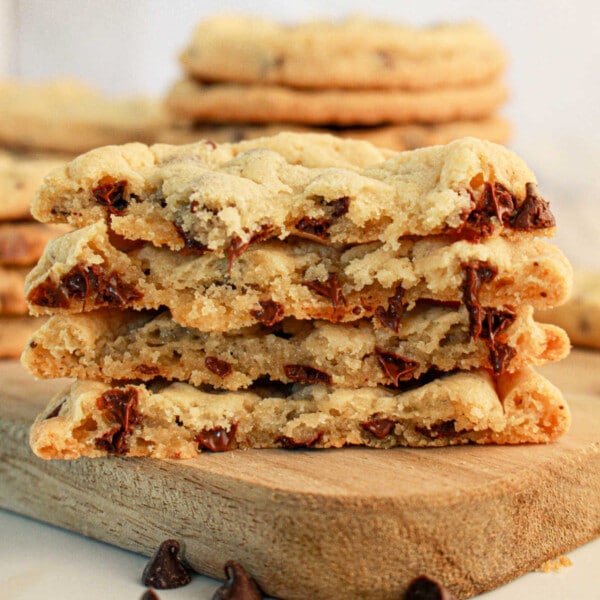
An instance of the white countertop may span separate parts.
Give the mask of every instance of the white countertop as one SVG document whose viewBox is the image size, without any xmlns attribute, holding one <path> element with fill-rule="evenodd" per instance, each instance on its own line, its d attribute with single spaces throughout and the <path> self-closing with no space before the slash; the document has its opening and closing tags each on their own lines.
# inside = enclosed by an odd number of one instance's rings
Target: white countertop
<svg viewBox="0 0 600 600">
<path fill-rule="evenodd" d="M 147 561 L 145 557 L 5 511 L 0 510 L 0 599 L 5 600 L 32 600 L 47 599 L 74 600 L 139 600 L 146 588 L 139 581 Z M 557 572 L 528 574 L 501 588 L 478 597 L 484 600 L 600 600 L 600 538 L 568 554 L 573 564 Z M 190 585 L 174 590 L 161 590 L 157 592 L 161 600 L 210 600 L 220 582 L 201 576 L 194 576 Z"/>
</svg>

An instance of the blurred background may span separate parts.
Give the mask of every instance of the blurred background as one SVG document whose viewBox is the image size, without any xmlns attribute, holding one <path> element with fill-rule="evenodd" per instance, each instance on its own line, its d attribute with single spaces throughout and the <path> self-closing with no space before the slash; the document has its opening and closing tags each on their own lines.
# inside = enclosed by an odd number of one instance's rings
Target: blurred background
<svg viewBox="0 0 600 600">
<path fill-rule="evenodd" d="M 578 231 L 577 242 L 559 232 L 558 240 L 576 264 L 600 266 L 600 260 L 588 250 L 600 232 L 600 220 L 596 218 L 600 187 L 596 180 L 600 165 L 600 3 L 589 0 L 503 1 L 484 2 L 472 0 L 401 2 L 384 1 L 367 3 L 345 0 L 287 3 L 263 0 L 230 2 L 179 0 L 52 0 L 0 0 L 0 75 L 36 79 L 60 76 L 76 77 L 93 84 L 105 93 L 117 95 L 144 93 L 161 97 L 182 73 L 176 58 L 189 40 L 195 24 L 204 17 L 215 13 L 234 12 L 266 16 L 286 22 L 360 14 L 403 22 L 410 25 L 424 25 L 444 21 L 477 20 L 493 33 L 506 49 L 509 59 L 507 77 L 511 98 L 501 113 L 514 125 L 510 146 L 525 158 L 537 174 L 543 190 L 553 204 L 562 231 Z"/>
</svg>

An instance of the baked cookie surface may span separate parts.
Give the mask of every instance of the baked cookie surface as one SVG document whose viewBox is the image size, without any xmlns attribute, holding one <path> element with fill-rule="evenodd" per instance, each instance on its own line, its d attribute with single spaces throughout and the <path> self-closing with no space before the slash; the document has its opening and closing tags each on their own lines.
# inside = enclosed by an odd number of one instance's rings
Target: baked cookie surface
<svg viewBox="0 0 600 600">
<path fill-rule="evenodd" d="M 422 89 L 479 83 L 496 77 L 506 65 L 503 49 L 486 31 L 474 24 L 443 25 L 425 28 L 417 28 L 361 18 L 353 18 L 337 23 L 321 21 L 290 26 L 280 25 L 268 20 L 248 17 L 216 16 L 199 24 L 181 59 L 184 69 L 192 76 L 209 81 L 236 81 L 242 83 L 266 82 L 306 88 L 393 88 Z"/>
</svg>

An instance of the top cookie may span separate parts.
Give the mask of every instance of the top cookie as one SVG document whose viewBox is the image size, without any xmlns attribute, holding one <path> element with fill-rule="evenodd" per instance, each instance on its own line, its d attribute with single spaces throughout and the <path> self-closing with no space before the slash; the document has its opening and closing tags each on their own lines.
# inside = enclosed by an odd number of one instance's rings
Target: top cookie
<svg viewBox="0 0 600 600">
<path fill-rule="evenodd" d="M 474 24 L 443 25 L 425 28 L 415 28 L 392 23 L 356 18 L 337 23 L 323 21 L 285 26 L 266 20 L 241 16 L 217 16 L 202 22 L 197 28 L 189 45 L 180 57 L 186 71 L 192 76 L 205 81 L 230 81 L 244 83 L 270 83 L 309 88 L 389 88 L 426 89 L 483 82 L 494 78 L 504 69 L 505 59 L 502 48 L 486 31 Z"/>
<path fill-rule="evenodd" d="M 277 136 L 217 146 L 209 141 L 183 146 L 129 144 L 96 149 L 55 170 L 45 180 L 32 205 L 32 214 L 43 222 L 66 222 L 79 227 L 110 217 L 111 230 L 128 239 L 146 241 L 188 253 L 217 252 L 235 258 L 251 244 L 271 237 L 302 236 L 324 244 L 353 244 L 379 240 L 396 249 L 400 236 L 451 233 L 461 238 L 477 240 L 500 231 L 534 231 L 548 236 L 554 229 L 554 220 L 546 202 L 536 192 L 535 177 L 523 161 L 504 147 L 469 137 L 449 144 L 400 153 L 378 149 L 366 142 L 339 139 L 328 135 L 283 133 Z"/>
<path fill-rule="evenodd" d="M 29 83 L 13 80 L 0 82 L 0 145 L 21 149 L 60 152 L 73 155 L 99 146 L 137 141 L 151 143 L 156 139 L 157 132 L 164 126 L 161 106 L 156 102 L 140 98 L 118 100 L 105 97 L 81 83 L 68 81 L 53 81 L 42 83 Z"/>
</svg>

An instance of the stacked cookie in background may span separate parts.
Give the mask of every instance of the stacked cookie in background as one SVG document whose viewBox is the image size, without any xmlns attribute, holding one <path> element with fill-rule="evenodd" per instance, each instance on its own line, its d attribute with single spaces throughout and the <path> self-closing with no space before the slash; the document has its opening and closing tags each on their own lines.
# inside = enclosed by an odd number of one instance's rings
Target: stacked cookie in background
<svg viewBox="0 0 600 600">
<path fill-rule="evenodd" d="M 181 143 L 204 138 L 220 142 L 258 137 L 286 130 L 328 130 L 340 136 L 366 139 L 380 146 L 401 150 L 448 142 L 463 136 L 473 136 L 505 143 L 509 132 L 508 124 L 496 114 L 507 96 L 502 77 L 506 62 L 502 48 L 485 30 L 474 24 L 441 25 L 422 29 L 357 18 L 338 23 L 314 22 L 286 27 L 269 21 L 250 17 L 216 16 L 199 24 L 181 58 L 186 78 L 173 85 L 165 104 L 178 125 L 162 133 L 162 141 Z"/>
<path fill-rule="evenodd" d="M 32 426 L 30 445 L 43 458 L 71 458 L 111 454 L 185 458 L 205 449 L 216 451 L 253 447 L 434 446 L 454 444 L 548 442 L 565 432 L 570 411 L 558 390 L 531 367 L 566 356 L 570 344 L 561 328 L 535 323 L 532 310 L 562 303 L 570 291 L 571 268 L 560 251 L 539 236 L 551 235 L 556 227 L 550 209 L 537 190 L 534 175 L 520 159 L 501 146 L 471 138 L 411 152 L 396 153 L 361 142 L 324 135 L 284 133 L 273 137 L 217 146 L 207 141 L 185 146 L 131 144 L 95 149 L 50 174 L 39 191 L 32 211 L 40 221 L 67 223 L 78 229 L 51 242 L 27 282 L 26 296 L 33 314 L 53 315 L 30 340 L 21 360 L 38 377 L 78 377 L 77 382 L 53 400 Z"/>
<path fill-rule="evenodd" d="M 39 325 L 34 317 L 29 317 L 24 292 L 26 275 L 41 256 L 48 240 L 70 229 L 63 225 L 47 225 L 33 222 L 29 208 L 35 192 L 47 172 L 59 166 L 63 162 L 55 159 L 30 159 L 14 156 L 0 149 L 0 358 L 16 358 L 20 356 L 27 340 Z"/>
<path fill-rule="evenodd" d="M 43 83 L 33 83 L 11 80 L 0 82 L 0 358 L 18 357 L 36 326 L 35 319 L 28 316 L 24 293 L 25 276 L 40 257 L 47 242 L 70 228 L 33 223 L 29 207 L 35 191 L 47 173 L 79 153 L 101 145 L 139 140 L 147 142 L 154 141 L 159 130 L 163 127 L 162 112 L 159 103 L 139 99 L 109 100 L 81 83 L 69 81 L 50 81 Z"/>
</svg>

